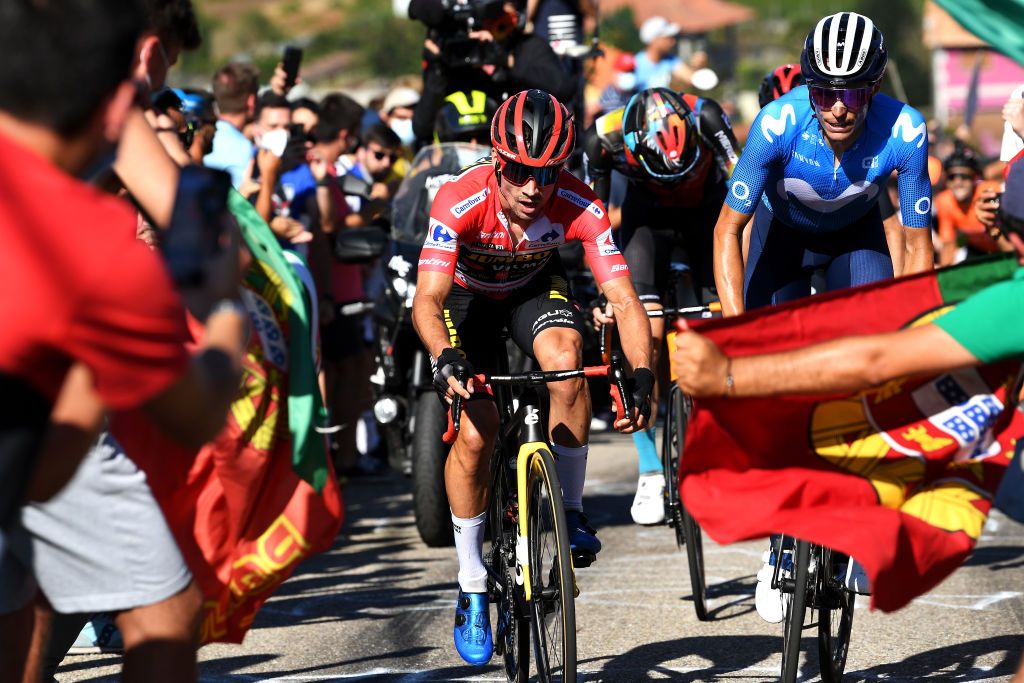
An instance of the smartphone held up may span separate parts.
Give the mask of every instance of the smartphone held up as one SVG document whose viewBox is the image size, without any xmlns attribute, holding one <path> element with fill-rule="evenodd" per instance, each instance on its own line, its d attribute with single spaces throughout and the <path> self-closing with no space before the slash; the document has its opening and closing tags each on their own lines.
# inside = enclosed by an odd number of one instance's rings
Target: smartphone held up
<svg viewBox="0 0 1024 683">
<path fill-rule="evenodd" d="M 231 183 L 230 175 L 224 172 L 197 166 L 189 166 L 182 169 L 169 228 L 161 234 L 160 247 L 174 283 L 181 288 L 199 287 L 205 284 L 209 264 L 222 250 L 233 221 L 227 204 Z"/>
</svg>

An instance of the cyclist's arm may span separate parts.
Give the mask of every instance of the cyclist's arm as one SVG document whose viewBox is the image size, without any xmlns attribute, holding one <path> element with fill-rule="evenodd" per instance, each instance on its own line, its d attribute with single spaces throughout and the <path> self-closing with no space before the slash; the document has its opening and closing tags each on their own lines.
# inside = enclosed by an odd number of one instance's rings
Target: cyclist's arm
<svg viewBox="0 0 1024 683">
<path fill-rule="evenodd" d="M 437 358 L 444 349 L 451 347 L 449 332 L 444 319 L 444 304 L 453 284 L 453 277 L 447 273 L 436 271 L 422 271 L 418 274 L 416 291 L 413 302 L 412 311 L 414 327 L 431 357 Z"/>
<path fill-rule="evenodd" d="M 718 164 L 726 178 L 730 177 L 739 159 L 739 145 L 730 124 L 728 117 L 717 102 L 705 98 L 701 106 L 698 124 L 701 135 L 714 152 Z"/>
<path fill-rule="evenodd" d="M 740 315 L 744 312 L 743 294 L 744 276 L 744 263 L 742 241 L 743 230 L 753 214 L 742 213 L 725 204 L 722 209 L 714 230 L 714 274 L 717 291 L 721 301 L 724 316 Z"/>
<path fill-rule="evenodd" d="M 614 312 L 614 317 L 618 322 L 618 327 L 623 349 L 631 367 L 635 370 L 639 368 L 650 368 L 650 361 L 652 345 L 651 327 L 647 312 L 637 296 L 630 277 L 619 277 L 602 283 L 601 288 Z"/>
<path fill-rule="evenodd" d="M 978 359 L 936 324 L 931 324 L 895 332 L 844 338 L 785 352 L 727 359 L 714 343 L 694 332 L 677 334 L 672 360 L 680 388 L 694 396 L 756 396 L 851 391 L 877 386 L 889 380 L 907 376 L 934 373 L 978 364 Z M 733 377 L 733 391 L 728 391 L 726 377 L 730 370 Z"/>
<path fill-rule="evenodd" d="M 928 148 L 926 139 L 922 139 L 920 148 L 913 142 L 904 142 L 901 137 L 893 137 L 893 141 L 900 140 L 899 163 L 897 170 L 897 181 L 900 199 L 900 209 L 906 231 L 907 254 L 903 274 L 910 274 L 931 269 L 934 264 L 934 255 L 930 238 L 930 231 L 932 200 L 931 185 L 927 169 Z M 904 107 L 902 115 L 910 116 L 909 125 L 916 127 L 925 125 L 923 117 L 911 107 Z"/>
<path fill-rule="evenodd" d="M 742 253 L 742 232 L 760 200 L 771 169 L 784 155 L 784 144 L 774 122 L 795 120 L 792 104 L 781 105 L 776 101 L 765 106 L 754 120 L 746 145 L 729 182 L 729 192 L 714 231 L 714 272 L 716 285 L 723 307 L 723 315 L 737 315 L 743 312 L 743 285 L 744 273 Z"/>
</svg>

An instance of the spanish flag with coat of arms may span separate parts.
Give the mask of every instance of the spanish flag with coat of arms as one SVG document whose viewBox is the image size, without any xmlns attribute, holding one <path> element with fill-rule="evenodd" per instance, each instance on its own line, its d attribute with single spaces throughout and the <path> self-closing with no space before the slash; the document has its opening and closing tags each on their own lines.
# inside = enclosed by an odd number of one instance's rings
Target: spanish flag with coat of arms
<svg viewBox="0 0 1024 683">
<path fill-rule="evenodd" d="M 680 489 L 683 503 L 709 536 L 721 544 L 781 533 L 823 545 L 857 558 L 872 581 L 872 606 L 887 611 L 897 610 L 937 585 L 963 563 L 981 535 L 995 493 L 1013 451 L 1015 441 L 1024 431 L 1024 416 L 1016 409 L 1020 363 L 1006 362 L 927 377 L 904 378 L 854 394 L 697 399 L 681 458 Z M 995 257 L 951 268 L 832 293 L 737 317 L 695 325 L 732 357 L 788 350 L 849 335 L 880 333 L 930 322 L 975 292 L 1010 276 L 1017 266 L 1014 258 Z"/>
</svg>

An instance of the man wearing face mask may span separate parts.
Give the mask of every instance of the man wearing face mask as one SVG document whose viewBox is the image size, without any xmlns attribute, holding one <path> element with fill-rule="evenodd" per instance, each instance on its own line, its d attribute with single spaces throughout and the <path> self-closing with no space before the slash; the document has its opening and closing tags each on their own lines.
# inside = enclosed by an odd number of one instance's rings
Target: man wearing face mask
<svg viewBox="0 0 1024 683">
<path fill-rule="evenodd" d="M 404 147 L 411 149 L 415 141 L 415 135 L 413 131 L 413 118 L 415 108 L 420 99 L 419 93 L 414 89 L 407 87 L 396 87 L 387 93 L 379 113 L 382 122 L 392 129 L 399 137 Z"/>
<path fill-rule="evenodd" d="M 494 0 L 411 0 L 408 11 L 410 18 L 424 23 L 429 29 L 424 51 L 423 93 L 413 115 L 413 127 L 417 141 L 432 141 L 434 121 L 445 97 L 458 90 L 480 90 L 499 103 L 516 92 L 533 88 L 542 88 L 563 102 L 571 102 L 576 95 L 578 79 L 564 69 L 559 58 L 545 39 L 524 31 L 526 20 L 526 1 L 522 0 L 500 4 Z M 484 63 L 452 63 L 445 40 L 461 32 L 470 41 L 475 41 L 487 57 Z M 453 13 L 465 7 L 486 7 L 479 12 L 488 17 L 473 24 L 467 34 L 465 25 L 453 18 Z"/>
</svg>

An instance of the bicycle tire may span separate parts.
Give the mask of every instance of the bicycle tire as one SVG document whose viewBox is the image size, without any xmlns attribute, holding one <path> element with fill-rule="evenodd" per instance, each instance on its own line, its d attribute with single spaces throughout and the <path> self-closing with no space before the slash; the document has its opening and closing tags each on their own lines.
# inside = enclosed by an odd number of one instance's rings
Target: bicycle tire
<svg viewBox="0 0 1024 683">
<path fill-rule="evenodd" d="M 425 544 L 430 547 L 446 547 L 454 545 L 454 535 L 449 504 L 446 491 L 444 473 L 449 448 L 440 440 L 445 428 L 445 409 L 433 392 L 425 392 L 418 397 L 415 408 L 415 430 L 412 443 L 412 473 L 414 517 L 418 533 Z"/>
<path fill-rule="evenodd" d="M 682 515 L 678 483 L 679 454 L 682 443 L 680 432 L 681 419 L 685 419 L 682 414 L 682 393 L 674 383 L 668 394 L 663 435 L 661 457 L 665 482 L 664 504 L 666 521 L 673 527 L 678 548 L 682 548 L 685 543 L 684 519 Z"/>
<path fill-rule="evenodd" d="M 686 549 L 692 594 L 696 616 L 701 621 L 708 621 L 707 594 L 701 529 L 694 518 L 690 515 L 684 506 L 680 506 L 686 541 Z"/>
<path fill-rule="evenodd" d="M 520 511 L 525 507 L 528 522 L 527 539 L 530 566 L 531 598 L 530 603 L 532 632 L 537 673 L 542 683 L 576 683 L 576 635 L 574 594 L 575 584 L 562 496 L 552 455 L 548 450 L 542 448 L 534 452 L 527 463 L 527 500 L 524 507 L 520 500 Z"/>
<path fill-rule="evenodd" d="M 793 560 L 794 572 L 793 570 L 792 594 L 788 596 L 790 606 L 785 611 L 782 662 L 782 675 L 781 679 L 783 683 L 795 683 L 799 667 L 800 645 L 807 602 L 808 575 L 810 551 L 810 543 L 796 539 Z M 778 561 L 782 562 L 782 553 L 778 553 Z"/>
<path fill-rule="evenodd" d="M 849 648 L 855 605 L 855 595 L 846 589 L 841 579 L 837 574 L 835 565 L 839 559 L 829 548 L 821 548 L 817 583 L 818 609 L 818 647 L 822 681 L 826 683 L 838 683 L 842 680 Z"/>
</svg>

